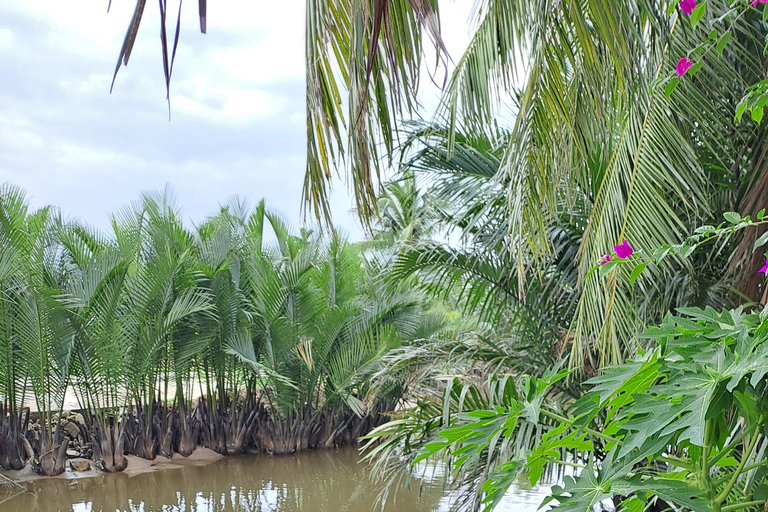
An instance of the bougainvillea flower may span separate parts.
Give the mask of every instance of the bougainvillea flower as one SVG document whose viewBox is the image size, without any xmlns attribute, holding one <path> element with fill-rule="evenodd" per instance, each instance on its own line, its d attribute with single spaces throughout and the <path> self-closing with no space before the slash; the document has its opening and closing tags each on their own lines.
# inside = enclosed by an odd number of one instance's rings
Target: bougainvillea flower
<svg viewBox="0 0 768 512">
<path fill-rule="evenodd" d="M 601 254 L 600 258 L 597 262 L 601 265 L 607 264 L 606 263 L 610 262 L 611 258 L 611 255 L 609 255 Z"/>
<path fill-rule="evenodd" d="M 614 246 L 616 253 L 617 257 L 621 259 L 625 259 L 631 256 L 634 252 L 633 248 L 629 245 L 627 240 L 624 240 L 621 245 Z"/>
<path fill-rule="evenodd" d="M 767 274 L 765 275 L 768 276 L 768 257 L 763 267 L 758 271 L 761 273 Z"/>
<path fill-rule="evenodd" d="M 697 7 L 697 3 L 696 0 L 682 0 L 679 4 L 680 7 L 682 11 L 686 14 L 691 14 L 693 10 Z"/>
<path fill-rule="evenodd" d="M 685 57 L 682 57 L 678 62 L 676 66 L 676 72 L 678 77 L 682 77 L 689 70 L 693 63 Z"/>
<path fill-rule="evenodd" d="M 758 4 L 764 4 L 768 3 L 768 0 L 752 0 L 752 3 L 753 7 L 757 7 Z"/>
</svg>

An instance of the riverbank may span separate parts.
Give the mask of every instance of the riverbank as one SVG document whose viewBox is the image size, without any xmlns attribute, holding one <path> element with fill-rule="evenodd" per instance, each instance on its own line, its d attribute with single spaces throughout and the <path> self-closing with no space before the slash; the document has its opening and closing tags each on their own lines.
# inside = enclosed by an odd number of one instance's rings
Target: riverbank
<svg viewBox="0 0 768 512">
<path fill-rule="evenodd" d="M 128 466 L 122 473 L 129 477 L 158 471 L 206 466 L 224 458 L 221 454 L 203 447 L 198 447 L 190 456 L 186 458 L 175 452 L 171 458 L 158 457 L 152 461 L 131 455 L 127 455 Z M 40 475 L 34 472 L 29 464 L 19 471 L 0 469 L 0 474 L 18 483 L 31 482 L 49 479 L 78 479 L 95 477 L 108 474 L 94 467 L 93 460 L 81 458 L 67 460 L 66 471 L 60 475 L 51 477 Z M 72 468 L 84 467 L 86 464 L 89 469 L 76 471 Z"/>
</svg>

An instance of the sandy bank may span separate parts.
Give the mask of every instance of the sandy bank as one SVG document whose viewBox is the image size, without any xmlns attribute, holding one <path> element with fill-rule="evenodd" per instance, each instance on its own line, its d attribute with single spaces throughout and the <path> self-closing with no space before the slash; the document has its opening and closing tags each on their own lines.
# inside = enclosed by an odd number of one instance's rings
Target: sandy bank
<svg viewBox="0 0 768 512">
<path fill-rule="evenodd" d="M 158 471 L 182 468 L 192 466 L 204 466 L 220 460 L 223 456 L 207 448 L 199 447 L 186 459 L 176 452 L 172 458 L 158 457 L 154 460 L 148 460 L 130 455 L 127 456 L 128 468 L 121 473 L 130 477 L 141 474 Z M 92 461 L 85 459 L 70 459 L 67 464 L 67 470 L 62 474 L 55 477 L 48 477 L 39 475 L 33 472 L 30 465 L 18 471 L 0 469 L 0 474 L 16 482 L 26 482 L 50 479 L 77 479 L 101 476 L 108 474 L 95 468 Z M 72 471 L 69 462 L 74 462 L 87 460 L 92 468 L 88 471 Z"/>
</svg>

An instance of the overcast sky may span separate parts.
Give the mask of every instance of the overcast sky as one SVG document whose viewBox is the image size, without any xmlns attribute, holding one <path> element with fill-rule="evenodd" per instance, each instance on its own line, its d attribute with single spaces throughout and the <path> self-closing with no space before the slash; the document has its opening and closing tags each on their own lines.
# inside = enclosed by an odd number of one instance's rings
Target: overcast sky
<svg viewBox="0 0 768 512">
<path fill-rule="evenodd" d="M 121 69 L 111 96 L 109 88 L 117 56 L 135 4 L 134 0 L 113 0 L 110 14 L 106 14 L 107 0 L 0 0 L 0 182 L 9 181 L 24 188 L 33 207 L 49 204 L 59 206 L 65 217 L 75 217 L 106 230 L 110 213 L 136 199 L 143 190 L 160 190 L 168 183 L 176 190 L 186 220 L 197 223 L 217 210 L 217 205 L 236 193 L 255 203 L 264 196 L 268 205 L 283 212 L 295 225 L 301 223 L 300 202 L 305 164 L 305 122 L 303 44 L 304 0 L 209 1 L 208 35 L 199 34 L 196 1 L 183 4 L 182 33 L 171 86 L 172 119 L 169 123 L 159 39 L 159 13 L 156 5 L 149 1 L 128 68 Z M 468 41 L 468 18 L 473 0 L 441 1 L 445 39 L 455 61 Z M 352 202 L 345 183 L 337 179 L 332 203 L 336 225 L 356 240 L 363 236 L 351 213 Z M 434 105 L 437 89 L 430 84 L 423 96 L 425 106 Z M 179 5 L 171 0 L 169 12 Z M 172 35 L 175 18 L 168 25 Z"/>
</svg>

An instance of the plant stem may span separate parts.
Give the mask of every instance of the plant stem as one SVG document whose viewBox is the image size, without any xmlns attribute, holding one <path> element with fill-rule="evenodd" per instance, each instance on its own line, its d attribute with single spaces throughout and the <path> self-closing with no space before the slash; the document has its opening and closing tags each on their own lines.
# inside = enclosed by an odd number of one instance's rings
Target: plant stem
<svg viewBox="0 0 768 512">
<path fill-rule="evenodd" d="M 730 444 L 720 450 L 718 454 L 709 461 L 709 466 L 711 467 L 716 466 L 718 462 L 740 443 L 742 439 L 746 436 L 747 432 L 748 431 L 744 431 L 736 437 Z"/>
<path fill-rule="evenodd" d="M 704 436 L 704 443 L 701 466 L 702 466 L 699 478 L 701 482 L 705 484 L 707 495 L 710 501 L 710 504 L 715 511 L 721 511 L 720 502 L 717 501 L 716 492 L 716 488 L 711 478 L 710 474 L 709 455 L 711 451 L 710 437 L 712 425 L 711 420 L 706 422 Z"/>
<path fill-rule="evenodd" d="M 580 428 L 589 434 L 599 438 L 607 442 L 617 442 L 617 439 L 584 426 Z M 573 421 L 566 418 L 557 414 L 542 409 L 541 414 L 550 418 L 557 421 L 573 425 Z"/>
<path fill-rule="evenodd" d="M 751 464 L 746 466 L 742 469 L 741 473 L 745 473 L 751 470 L 764 465 L 768 463 L 768 459 L 763 459 L 762 461 Z M 715 480 L 714 481 L 714 485 L 717 486 L 725 482 L 730 478 L 731 478 L 731 474 L 727 474 Z"/>
<path fill-rule="evenodd" d="M 544 459 L 557 465 L 569 466 L 575 468 L 580 469 L 584 469 L 586 466 L 578 464 L 565 461 L 551 457 L 544 457 Z"/>
<path fill-rule="evenodd" d="M 689 462 L 679 458 L 672 456 L 661 456 L 657 459 L 659 460 L 675 466 L 690 470 L 694 469 L 694 465 Z"/>
<path fill-rule="evenodd" d="M 729 512 L 737 510 L 754 506 L 758 506 L 766 503 L 765 500 L 757 500 L 755 501 L 745 502 L 727 506 L 721 509 L 722 512 Z"/>
<path fill-rule="evenodd" d="M 726 487 L 720 495 L 715 499 L 716 503 L 721 504 L 725 500 L 740 476 L 747 461 L 753 451 L 759 436 L 758 433 L 759 427 L 763 421 L 763 416 L 761 415 L 757 422 L 757 425 L 754 430 L 749 446 L 746 451 L 743 452 L 741 461 L 732 476 Z"/>
</svg>

